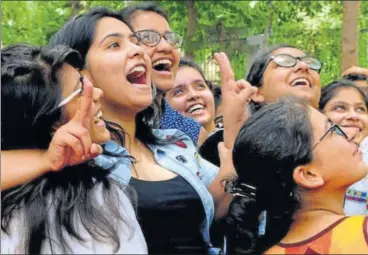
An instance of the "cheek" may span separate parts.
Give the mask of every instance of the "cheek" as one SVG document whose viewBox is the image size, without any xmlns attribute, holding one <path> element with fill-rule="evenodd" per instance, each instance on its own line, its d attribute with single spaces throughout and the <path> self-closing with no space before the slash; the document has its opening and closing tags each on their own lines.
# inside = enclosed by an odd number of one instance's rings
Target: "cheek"
<svg viewBox="0 0 368 255">
<path fill-rule="evenodd" d="M 208 109 L 209 110 L 214 113 L 215 111 L 214 98 L 212 92 L 208 90 L 204 91 L 206 92 L 203 92 L 201 97 L 202 97 L 204 102 L 205 102 Z"/>
<path fill-rule="evenodd" d="M 343 112 L 329 111 L 324 112 L 325 115 L 330 119 L 331 119 L 331 121 L 339 125 L 343 124 L 342 122 L 344 119 L 346 114 Z"/>
<path fill-rule="evenodd" d="M 364 125 L 363 133 L 365 137 L 366 136 L 368 135 L 368 115 L 366 114 L 365 114 L 361 116 L 361 119 Z"/>
<path fill-rule="evenodd" d="M 152 60 L 152 58 L 155 52 L 155 47 L 151 47 L 141 46 L 143 49 L 145 53 L 145 55 L 146 53 L 151 60 Z"/>
<path fill-rule="evenodd" d="M 172 97 L 170 101 L 174 109 L 180 111 L 180 112 L 184 112 L 186 107 L 186 102 L 185 98 L 187 97 L 184 96 L 180 96 L 182 97 Z"/>
</svg>

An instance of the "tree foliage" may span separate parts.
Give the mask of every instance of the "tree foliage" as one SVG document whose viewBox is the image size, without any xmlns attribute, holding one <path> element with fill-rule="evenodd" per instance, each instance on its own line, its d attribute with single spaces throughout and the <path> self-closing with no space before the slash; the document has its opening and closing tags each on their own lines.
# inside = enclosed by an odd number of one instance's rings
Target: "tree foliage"
<svg viewBox="0 0 368 255">
<path fill-rule="evenodd" d="M 188 40 L 188 1 L 174 1 L 166 0 L 157 2 L 168 12 L 172 29 L 182 34 L 185 38 L 182 50 L 193 56 L 197 62 L 206 64 L 211 62 L 212 54 L 217 51 L 225 51 L 231 59 L 236 77 L 243 78 L 252 52 L 256 46 L 252 45 L 251 36 L 263 34 L 269 34 L 263 41 L 268 45 L 282 43 L 292 44 L 305 50 L 325 63 L 321 74 L 323 85 L 340 76 L 342 15 L 343 11 L 342 1 L 225 1 L 194 1 L 196 19 L 191 40 Z M 2 44 L 6 45 L 18 42 L 27 42 L 39 45 L 45 45 L 52 34 L 56 32 L 73 14 L 83 12 L 93 6 L 105 6 L 118 10 L 128 5 L 136 4 L 138 1 L 72 1 L 2 1 Z M 359 65 L 368 67 L 368 1 L 362 1 L 360 8 L 359 27 Z"/>
</svg>

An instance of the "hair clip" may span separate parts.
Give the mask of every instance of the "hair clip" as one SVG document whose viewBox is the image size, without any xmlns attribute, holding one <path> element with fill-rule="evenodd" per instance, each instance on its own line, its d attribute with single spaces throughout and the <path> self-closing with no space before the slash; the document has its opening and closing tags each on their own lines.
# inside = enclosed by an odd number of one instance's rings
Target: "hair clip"
<svg viewBox="0 0 368 255">
<path fill-rule="evenodd" d="M 225 192 L 232 194 L 234 196 L 246 197 L 251 198 L 256 198 L 256 190 L 258 190 L 254 186 L 237 181 L 238 180 L 234 181 L 227 180 L 225 186 Z"/>
</svg>

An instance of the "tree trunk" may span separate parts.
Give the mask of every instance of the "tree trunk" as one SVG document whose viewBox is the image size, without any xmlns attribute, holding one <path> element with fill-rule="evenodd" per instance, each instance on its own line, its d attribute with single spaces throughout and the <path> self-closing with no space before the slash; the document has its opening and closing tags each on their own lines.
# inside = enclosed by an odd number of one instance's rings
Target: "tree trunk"
<svg viewBox="0 0 368 255">
<path fill-rule="evenodd" d="M 80 0 L 69 0 L 71 11 L 71 12 L 70 16 L 73 17 L 79 13 L 79 12 L 82 8 L 81 3 L 80 5 Z"/>
<path fill-rule="evenodd" d="M 269 0 L 268 3 L 268 15 L 264 32 L 263 42 L 262 43 L 261 48 L 263 48 L 267 47 L 268 43 L 268 40 L 270 36 L 270 34 L 272 27 L 273 13 L 274 11 L 273 4 L 272 0 Z"/>
<path fill-rule="evenodd" d="M 343 13 L 342 36 L 342 44 L 341 61 L 341 72 L 345 71 L 348 68 L 354 65 L 358 65 L 358 51 L 359 29 L 360 1 L 343 1 Z"/>
<path fill-rule="evenodd" d="M 188 17 L 187 39 L 188 43 L 188 47 L 185 52 L 185 54 L 187 57 L 194 58 L 194 50 L 193 39 L 195 31 L 197 15 L 194 6 L 194 0 L 187 0 L 186 3 L 187 3 Z"/>
</svg>

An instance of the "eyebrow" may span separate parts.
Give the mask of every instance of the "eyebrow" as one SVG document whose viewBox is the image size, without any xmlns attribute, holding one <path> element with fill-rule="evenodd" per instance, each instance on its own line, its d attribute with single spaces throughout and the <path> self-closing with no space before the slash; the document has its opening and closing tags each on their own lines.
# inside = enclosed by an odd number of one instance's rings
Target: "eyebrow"
<svg viewBox="0 0 368 255">
<path fill-rule="evenodd" d="M 123 34 L 119 33 L 112 33 L 107 35 L 100 41 L 100 45 L 101 44 L 107 39 L 110 37 L 114 37 L 123 38 L 124 36 Z"/>
</svg>

